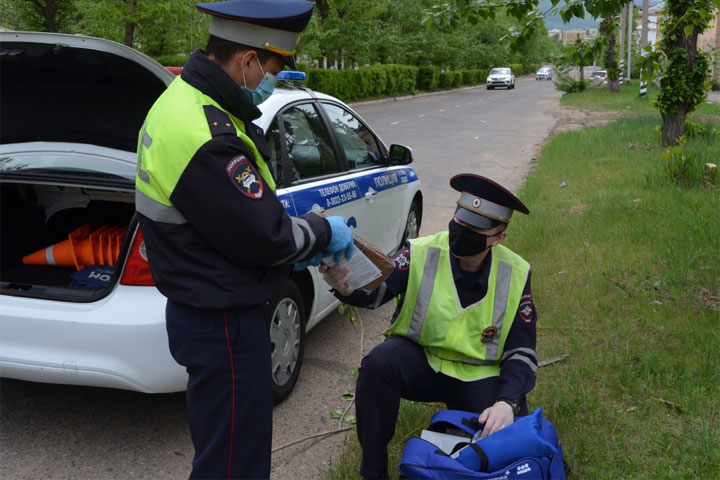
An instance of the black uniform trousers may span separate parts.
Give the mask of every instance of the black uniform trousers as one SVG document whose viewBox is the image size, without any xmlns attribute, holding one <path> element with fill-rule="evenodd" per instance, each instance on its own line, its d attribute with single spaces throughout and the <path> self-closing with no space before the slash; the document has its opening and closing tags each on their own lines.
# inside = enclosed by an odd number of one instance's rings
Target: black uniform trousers
<svg viewBox="0 0 720 480">
<path fill-rule="evenodd" d="M 168 300 L 166 308 L 166 323 L 171 354 L 178 363 L 186 367 L 189 374 L 187 389 L 187 407 L 190 432 L 195 451 L 190 479 L 233 479 L 238 478 L 269 479 L 272 435 L 272 388 L 270 342 L 267 324 L 265 304 L 235 310 L 197 309 Z"/>
<path fill-rule="evenodd" d="M 448 408 L 479 413 L 495 403 L 499 382 L 498 376 L 471 382 L 465 382 L 434 371 L 430 366 L 422 347 L 400 336 L 389 336 L 384 342 L 376 346 L 362 360 L 357 382 L 355 398 L 356 406 L 357 431 L 363 455 L 360 473 L 365 478 L 387 478 L 388 470 L 387 446 L 394 434 L 401 398 L 423 402 L 444 402 Z"/>
</svg>

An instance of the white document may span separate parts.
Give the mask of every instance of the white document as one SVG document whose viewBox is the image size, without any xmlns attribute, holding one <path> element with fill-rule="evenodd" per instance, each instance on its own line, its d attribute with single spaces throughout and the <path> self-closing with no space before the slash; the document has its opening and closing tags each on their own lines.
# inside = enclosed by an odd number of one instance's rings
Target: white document
<svg viewBox="0 0 720 480">
<path fill-rule="evenodd" d="M 353 251 L 350 261 L 344 255 L 342 259 L 339 263 L 345 265 L 349 268 L 349 277 L 348 282 L 349 288 L 356 290 L 379 278 L 382 274 L 379 268 L 361 251 L 357 247 Z M 333 255 L 323 258 L 323 263 L 331 267 L 335 265 Z"/>
<path fill-rule="evenodd" d="M 468 437 L 464 437 L 440 433 L 427 430 L 422 430 L 420 438 L 425 440 L 437 446 L 441 450 L 447 454 L 450 455 L 455 447 L 460 443 L 468 443 L 472 440 Z"/>
</svg>

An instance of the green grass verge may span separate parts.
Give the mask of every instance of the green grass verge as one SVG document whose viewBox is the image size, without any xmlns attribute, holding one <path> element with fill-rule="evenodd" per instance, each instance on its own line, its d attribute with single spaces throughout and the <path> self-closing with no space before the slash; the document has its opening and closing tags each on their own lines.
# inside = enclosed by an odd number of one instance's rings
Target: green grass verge
<svg viewBox="0 0 720 480">
<path fill-rule="evenodd" d="M 717 188 L 704 184 L 681 188 L 668 178 L 657 129 L 661 120 L 654 109 L 645 106 L 632 85 L 614 96 L 596 89 L 563 97 L 563 103 L 583 108 L 627 110 L 631 112 L 612 124 L 559 134 L 549 141 L 519 195 L 533 213 L 515 218 L 506 244 L 529 260 L 533 269 L 534 298 L 539 312 L 538 353 L 541 360 L 569 353 L 568 359 L 538 369 L 538 384 L 529 397 L 529 408 L 543 407 L 544 414 L 557 428 L 574 479 L 649 479 L 720 478 L 720 195 Z M 395 437 L 390 444 L 390 469 L 397 467 L 407 437 L 419 434 L 440 404 L 419 404 L 403 401 Z M 358 479 L 360 450 L 354 437 L 348 441 L 343 459 L 322 477 L 328 479 Z M 720 163 L 720 134 L 711 132 L 718 124 L 706 126 L 706 134 L 689 138 L 684 149 Z M 692 118 L 713 120 L 720 112 L 718 105 L 703 105 Z"/>
</svg>

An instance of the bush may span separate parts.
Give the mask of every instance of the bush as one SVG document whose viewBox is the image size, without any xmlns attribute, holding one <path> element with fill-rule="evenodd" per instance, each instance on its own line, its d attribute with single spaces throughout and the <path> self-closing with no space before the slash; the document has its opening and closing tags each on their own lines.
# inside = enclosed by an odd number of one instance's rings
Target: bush
<svg viewBox="0 0 720 480">
<path fill-rule="evenodd" d="M 182 67 L 186 63 L 189 58 L 189 55 L 162 55 L 164 56 L 153 57 L 157 62 L 164 66 L 171 66 Z"/>
<path fill-rule="evenodd" d="M 507 66 L 513 71 L 514 75 L 519 76 L 524 74 L 523 65 L 521 64 L 516 63 L 512 63 Z"/>
<path fill-rule="evenodd" d="M 419 67 L 416 79 L 416 86 L 418 90 L 429 91 L 435 90 L 438 86 L 438 83 L 440 72 L 438 67 Z"/>
</svg>

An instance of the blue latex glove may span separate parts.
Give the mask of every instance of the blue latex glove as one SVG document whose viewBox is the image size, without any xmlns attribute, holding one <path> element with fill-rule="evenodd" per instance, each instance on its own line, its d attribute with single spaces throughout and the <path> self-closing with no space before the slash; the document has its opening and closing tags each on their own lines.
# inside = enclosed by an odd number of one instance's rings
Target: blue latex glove
<svg viewBox="0 0 720 480">
<path fill-rule="evenodd" d="M 340 261 L 344 255 L 347 259 L 351 259 L 354 248 L 353 237 L 352 232 L 345 222 L 345 218 L 338 216 L 332 216 L 326 218 L 331 227 L 332 234 L 330 242 L 325 250 L 325 255 L 331 254 L 335 254 L 334 259 L 336 263 Z"/>
<path fill-rule="evenodd" d="M 296 263 L 292 266 L 294 271 L 300 271 L 305 269 L 309 266 L 318 266 L 321 264 L 323 257 L 323 251 L 319 252 L 311 258 L 305 261 Z"/>
</svg>

